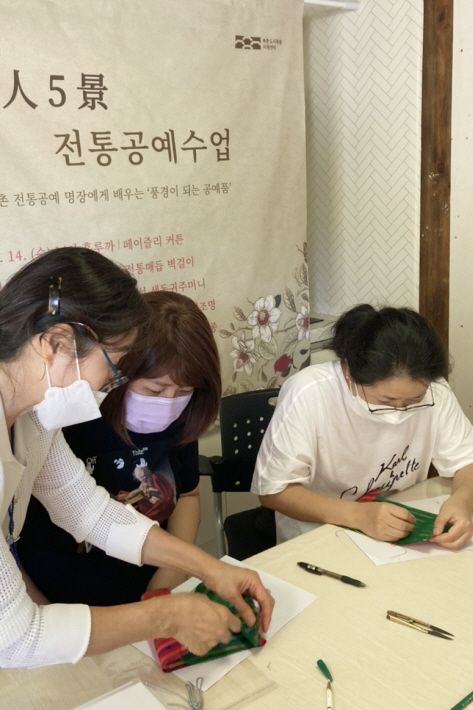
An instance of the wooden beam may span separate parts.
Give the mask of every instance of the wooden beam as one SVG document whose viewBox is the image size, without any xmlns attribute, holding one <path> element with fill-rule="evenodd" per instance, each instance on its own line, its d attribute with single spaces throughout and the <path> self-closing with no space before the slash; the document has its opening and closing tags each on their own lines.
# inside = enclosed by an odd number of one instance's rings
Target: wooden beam
<svg viewBox="0 0 473 710">
<path fill-rule="evenodd" d="M 453 0 L 424 0 L 424 20 L 422 98 L 421 181 L 419 304 L 419 311 L 432 321 L 447 348 L 449 335 L 449 284 L 450 196 L 452 64 L 453 26 Z"/>
</svg>

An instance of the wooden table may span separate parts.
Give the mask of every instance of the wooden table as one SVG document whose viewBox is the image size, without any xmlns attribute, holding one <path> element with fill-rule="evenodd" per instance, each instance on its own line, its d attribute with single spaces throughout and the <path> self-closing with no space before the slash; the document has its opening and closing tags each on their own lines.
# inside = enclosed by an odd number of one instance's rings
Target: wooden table
<svg viewBox="0 0 473 710">
<path fill-rule="evenodd" d="M 233 670 L 205 693 L 205 710 L 224 710 L 234 708 L 300 710 L 325 707 L 325 681 L 315 666 L 316 659 L 323 658 L 334 674 L 335 710 L 447 710 L 473 689 L 473 553 L 467 550 L 443 556 L 376 567 L 338 527 L 326 525 L 251 558 L 251 565 L 315 593 L 317 600 L 279 632 L 272 641 Z M 156 695 L 168 708 L 185 707 L 183 683 L 174 676 L 161 673 L 151 660 L 131 646 L 84 660 L 77 664 L 29 670 L 0 670 L 0 710 L 68 710 L 130 680 L 139 679 L 157 686 Z M 455 640 L 449 641 L 430 636 L 388 621 L 384 618 L 388 609 L 406 612 L 455 633 Z M 364 590 L 324 577 L 310 575 L 296 566 L 297 560 L 306 560 L 362 580 L 368 585 Z M 449 492 L 448 481 L 431 479 L 397 495 L 397 499 L 409 500 Z"/>
</svg>

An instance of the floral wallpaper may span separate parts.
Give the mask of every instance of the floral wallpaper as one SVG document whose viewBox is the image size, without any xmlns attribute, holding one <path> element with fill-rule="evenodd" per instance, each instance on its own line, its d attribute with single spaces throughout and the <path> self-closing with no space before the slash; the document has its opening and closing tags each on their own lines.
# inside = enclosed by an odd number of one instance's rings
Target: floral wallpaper
<svg viewBox="0 0 473 710">
<path fill-rule="evenodd" d="M 231 377 L 231 384 L 226 387 L 223 394 L 228 395 L 243 391 L 278 387 L 287 376 L 308 364 L 310 360 L 310 330 L 309 289 L 307 259 L 307 246 L 305 242 L 302 247 L 297 246 L 301 259 L 300 264 L 293 270 L 292 280 L 283 287 L 279 293 L 253 293 L 247 299 L 247 303 L 235 305 L 233 309 L 233 319 L 227 326 L 218 330 L 218 336 L 229 341 L 223 356 L 231 358 L 233 371 Z"/>
</svg>

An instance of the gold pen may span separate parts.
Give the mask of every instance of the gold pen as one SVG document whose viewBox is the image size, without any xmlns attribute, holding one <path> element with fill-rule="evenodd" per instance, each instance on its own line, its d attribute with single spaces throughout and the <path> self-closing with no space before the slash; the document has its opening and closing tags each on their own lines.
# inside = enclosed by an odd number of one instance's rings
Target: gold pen
<svg viewBox="0 0 473 710">
<path fill-rule="evenodd" d="M 386 618 L 397 623 L 410 627 L 427 634 L 432 635 L 449 640 L 453 640 L 454 636 L 453 634 L 429 623 L 425 622 L 392 610 L 388 610 L 386 613 Z"/>
</svg>

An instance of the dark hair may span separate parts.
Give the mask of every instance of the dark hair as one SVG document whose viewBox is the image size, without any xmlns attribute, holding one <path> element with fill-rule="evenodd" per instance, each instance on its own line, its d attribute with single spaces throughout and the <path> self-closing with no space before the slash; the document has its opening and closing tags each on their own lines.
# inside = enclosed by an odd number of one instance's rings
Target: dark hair
<svg viewBox="0 0 473 710">
<path fill-rule="evenodd" d="M 339 358 L 347 363 L 353 382 L 363 385 L 370 385 L 394 376 L 406 375 L 415 380 L 424 379 L 430 382 L 448 375 L 448 356 L 440 338 L 431 323 L 416 311 L 406 308 L 385 307 L 377 310 L 367 303 L 355 307 L 343 314 L 337 321 L 334 327 L 334 335 L 331 346 Z"/>
<path fill-rule="evenodd" d="M 74 247 L 61 247 L 49 251 L 28 263 L 11 277 L 0 291 L 0 361 L 12 360 L 32 337 L 59 323 L 71 323 L 75 332 L 78 355 L 82 356 L 94 345 L 88 327 L 96 334 L 99 342 L 109 343 L 112 348 L 117 339 L 142 326 L 146 318 L 146 308 L 136 286 L 136 281 L 123 269 L 102 255 L 90 249 Z M 48 313 L 52 292 L 55 298 L 55 313 Z M 77 323 L 84 324 L 87 328 L 79 327 Z"/>
<path fill-rule="evenodd" d="M 134 352 L 127 354 L 120 363 L 121 368 L 131 381 L 142 378 L 152 378 L 169 375 L 176 384 L 195 388 L 192 399 L 177 422 L 181 425 L 180 444 L 195 440 L 208 429 L 217 416 L 221 393 L 220 362 L 216 344 L 207 318 L 194 301 L 183 295 L 165 290 L 145 294 L 143 298 L 149 306 L 150 318 L 146 352 L 140 355 Z M 121 438 L 127 443 L 132 444 L 124 425 L 124 398 L 128 386 L 123 386 L 111 392 L 103 402 L 101 408 L 103 415 L 112 425 Z"/>
</svg>

